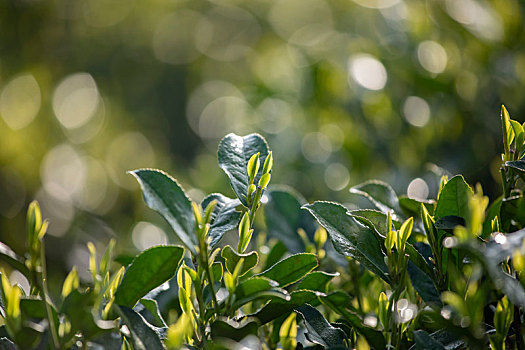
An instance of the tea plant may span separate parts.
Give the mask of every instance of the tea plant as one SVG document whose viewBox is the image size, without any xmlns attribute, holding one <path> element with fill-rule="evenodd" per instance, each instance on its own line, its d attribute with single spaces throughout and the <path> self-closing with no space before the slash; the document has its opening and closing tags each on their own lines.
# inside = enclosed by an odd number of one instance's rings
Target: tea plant
<svg viewBox="0 0 525 350">
<path fill-rule="evenodd" d="M 296 191 L 278 186 L 268 189 L 273 167 L 273 155 L 261 135 L 228 135 L 220 142 L 218 153 L 219 167 L 227 174 L 236 199 L 218 193 L 210 194 L 200 203 L 193 202 L 174 178 L 159 170 L 143 169 L 131 171 L 141 187 L 146 204 L 165 218 L 173 230 L 173 241 L 183 245 L 153 246 L 133 257 L 119 256 L 113 259 L 114 241 L 110 241 L 98 264 L 96 247 L 89 243 L 91 282 L 80 281 L 77 269 L 73 268 L 64 281 L 60 296 L 49 295 L 45 251 L 46 221 L 42 219 L 38 205 L 35 201 L 28 208 L 27 253 L 21 257 L 4 244 L 0 245 L 0 257 L 10 269 L 17 269 L 32 285 L 27 295 L 1 272 L 1 306 L 0 348 L 13 349 L 47 348 L 56 349 L 174 349 L 183 348 L 228 349 L 235 348 L 296 349 L 305 348 L 444 349 L 525 348 L 522 321 L 525 304 L 525 205 L 523 190 L 525 175 L 525 127 L 512 119 L 502 107 L 503 149 L 501 171 L 502 195 L 490 205 L 480 186 L 470 187 L 462 176 L 442 177 L 436 199 L 417 200 L 397 195 L 387 183 L 370 181 L 351 188 L 351 193 L 368 201 L 370 207 L 351 210 L 339 203 L 322 201 L 307 203 Z M 232 237 L 224 239 L 228 232 L 236 232 L 235 244 L 231 245 Z M 262 212 L 266 229 L 261 229 L 258 218 Z"/>
</svg>

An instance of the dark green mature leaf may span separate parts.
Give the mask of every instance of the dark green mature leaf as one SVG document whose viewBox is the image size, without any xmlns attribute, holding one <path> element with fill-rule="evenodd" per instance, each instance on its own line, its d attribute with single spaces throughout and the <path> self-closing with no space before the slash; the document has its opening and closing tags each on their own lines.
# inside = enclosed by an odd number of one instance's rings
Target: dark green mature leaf
<svg viewBox="0 0 525 350">
<path fill-rule="evenodd" d="M 452 215 L 461 217 L 465 219 L 468 217 L 468 200 L 473 191 L 460 174 L 450 179 L 442 189 L 438 198 L 435 212 L 435 216 L 437 219 Z"/>
<path fill-rule="evenodd" d="M 14 343 L 12 341 L 5 337 L 1 337 L 3 338 L 0 338 L 0 350 L 18 350 L 18 349 Z"/>
<path fill-rule="evenodd" d="M 442 217 L 437 220 L 436 221 L 434 225 L 437 229 L 448 230 L 452 230 L 456 228 L 458 226 L 465 226 L 466 224 L 465 220 L 463 217 L 452 215 L 448 216 L 446 216 Z"/>
<path fill-rule="evenodd" d="M 303 317 L 307 331 L 306 336 L 309 341 L 324 346 L 325 348 L 329 348 L 341 346 L 344 346 L 344 341 L 346 338 L 344 331 L 331 325 L 318 310 L 307 304 L 304 304 L 295 310 Z"/>
<path fill-rule="evenodd" d="M 229 178 L 231 186 L 243 205 L 248 206 L 246 199 L 248 194 L 249 178 L 247 172 L 247 165 L 251 156 L 259 152 L 259 157 L 261 164 L 263 164 L 269 152 L 269 148 L 264 138 L 258 134 L 250 134 L 243 137 L 230 133 L 219 142 L 218 155 L 219 166 L 226 174 Z M 257 184 L 262 174 L 262 165 L 253 182 Z"/>
<path fill-rule="evenodd" d="M 266 305 L 254 314 L 250 315 L 258 319 L 261 323 L 263 325 L 281 316 L 289 313 L 298 307 L 315 299 L 320 296 L 324 296 L 326 294 L 318 292 L 305 290 L 298 290 L 290 293 L 288 300 L 278 299 L 273 299 Z"/>
<path fill-rule="evenodd" d="M 246 304 L 255 300 L 266 299 L 273 299 L 275 300 L 279 299 L 288 300 L 290 297 L 287 291 L 278 287 L 278 283 L 265 277 L 255 276 L 241 282 L 237 287 L 235 291 L 235 302 L 232 308 L 236 309 Z"/>
<path fill-rule="evenodd" d="M 414 288 L 418 293 L 423 300 L 427 303 L 434 303 L 441 304 L 440 295 L 434 283 L 431 278 L 414 264 L 410 260 L 407 267 L 407 268 L 411 282 Z"/>
<path fill-rule="evenodd" d="M 314 271 L 309 274 L 302 280 L 298 283 L 295 289 L 298 290 L 309 290 L 322 292 L 326 292 L 327 284 L 335 277 L 339 276 L 339 273 L 330 273 L 319 271 Z"/>
<path fill-rule="evenodd" d="M 521 195 L 518 195 L 503 199 L 502 200 L 500 211 L 500 218 L 501 230 L 504 232 L 508 232 L 525 226 L 525 198 Z"/>
<path fill-rule="evenodd" d="M 135 350 L 159 350 L 165 349 L 161 340 L 161 335 L 162 329 L 152 326 L 139 314 L 132 309 L 124 306 L 119 306 L 115 308 L 117 309 L 123 323 L 126 324 L 132 336 L 132 343 Z"/>
<path fill-rule="evenodd" d="M 23 297 L 20 301 L 20 309 L 23 316 L 30 318 L 39 319 L 43 319 L 47 318 L 46 306 L 43 300 L 35 297 L 29 296 L 31 297 Z M 49 304 L 52 316 L 56 325 L 58 326 L 59 320 L 56 309 L 53 305 Z"/>
<path fill-rule="evenodd" d="M 386 236 L 387 228 L 387 214 L 384 213 L 377 210 L 369 209 L 360 209 L 356 210 L 349 211 L 349 214 L 357 218 L 363 218 L 369 221 L 376 228 L 378 232 L 383 238 Z M 395 228 L 398 229 L 402 226 L 402 222 L 395 220 L 391 220 Z"/>
<path fill-rule="evenodd" d="M 505 162 L 505 166 L 515 169 L 521 172 L 525 172 L 525 160 L 518 160 L 514 161 L 509 161 Z"/>
<path fill-rule="evenodd" d="M 306 202 L 298 193 L 290 189 L 273 189 L 267 193 L 268 201 L 265 206 L 264 211 L 268 235 L 277 238 L 284 243 L 288 250 L 292 253 L 304 252 L 305 246 L 303 241 L 296 231 L 302 228 L 313 242 L 313 237 L 316 227 L 314 220 L 309 214 L 301 209 L 302 204 Z"/>
<path fill-rule="evenodd" d="M 421 204 L 425 205 L 426 209 L 428 210 L 431 215 L 433 215 L 435 208 L 436 202 L 433 200 L 418 200 L 410 198 L 405 195 L 402 195 L 398 197 L 399 204 L 402 210 L 409 216 L 419 216 L 421 208 Z"/>
<path fill-rule="evenodd" d="M 361 334 L 364 336 L 371 347 L 377 350 L 386 348 L 386 342 L 382 333 L 374 329 L 364 325 L 360 316 L 352 310 L 348 309 L 352 304 L 351 298 L 345 293 L 341 291 L 337 291 L 320 297 L 321 302 L 343 317 L 346 322 L 347 322 Z"/>
<path fill-rule="evenodd" d="M 281 241 L 277 241 L 274 245 L 271 246 L 270 251 L 267 256 L 266 259 L 265 263 L 264 270 L 268 269 L 279 261 L 280 261 L 283 256 L 287 253 L 287 249 L 285 245 Z"/>
<path fill-rule="evenodd" d="M 210 243 L 211 247 L 215 247 L 222 238 L 225 233 L 236 228 L 240 220 L 241 214 L 235 209 L 241 202 L 237 199 L 231 199 L 219 193 L 215 193 L 207 196 L 201 203 L 201 207 L 205 209 L 211 201 L 216 200 L 217 202 L 211 217 L 210 229 L 209 230 L 208 235 L 211 239 Z"/>
<path fill-rule="evenodd" d="M 178 265 L 184 253 L 184 249 L 179 246 L 155 246 L 144 251 L 136 257 L 127 269 L 120 285 L 115 294 L 115 303 L 124 306 L 133 307 L 139 299 L 143 297 L 150 291 L 168 280 L 174 276 Z"/>
<path fill-rule="evenodd" d="M 318 261 L 315 254 L 307 253 L 300 253 L 288 257 L 275 264 L 267 270 L 257 275 L 258 276 L 265 277 L 275 281 L 279 284 L 281 288 L 298 281 L 318 266 Z"/>
<path fill-rule="evenodd" d="M 167 326 L 159 311 L 158 304 L 156 300 L 147 298 L 141 298 L 140 303 L 151 316 L 151 324 L 157 327 L 167 327 Z"/>
<path fill-rule="evenodd" d="M 24 262 L 24 258 L 18 255 L 8 246 L 0 241 L 0 259 L 19 271 L 29 280 L 31 280 L 31 274 Z"/>
<path fill-rule="evenodd" d="M 384 261 L 384 255 L 381 249 L 380 243 L 374 233 L 373 230 L 357 221 L 353 216 L 349 214 L 346 208 L 339 204 L 331 202 L 323 202 L 319 201 L 302 207 L 308 210 L 327 231 L 336 250 L 343 255 L 352 257 L 358 261 L 365 267 L 380 277 L 388 283 L 390 282 L 388 275 L 388 268 Z"/>
<path fill-rule="evenodd" d="M 211 333 L 212 339 L 225 338 L 231 339 L 236 341 L 240 341 L 249 335 L 258 336 L 259 323 L 257 319 L 250 318 L 244 319 L 239 322 L 224 317 L 220 317 L 211 324 Z"/>
<path fill-rule="evenodd" d="M 230 273 L 233 273 L 235 268 L 240 260 L 243 259 L 243 265 L 239 275 L 240 277 L 257 265 L 258 261 L 258 256 L 257 252 L 253 251 L 249 253 L 245 254 L 240 254 L 235 251 L 228 245 L 222 249 L 221 255 L 225 260 L 225 265 L 227 269 Z"/>
<path fill-rule="evenodd" d="M 75 289 L 64 299 L 60 309 L 60 313 L 67 315 L 69 321 L 71 322 L 72 334 L 74 334 L 78 331 L 81 331 L 86 338 L 91 338 L 97 335 L 114 329 L 116 325 L 114 321 L 104 321 L 99 319 L 95 319 L 92 310 L 94 303 L 94 296 L 92 292 L 83 293 Z"/>
<path fill-rule="evenodd" d="M 418 350 L 446 350 L 443 344 L 431 337 L 432 336 L 423 330 L 417 330 L 413 332 L 415 344 L 411 349 Z"/>
<path fill-rule="evenodd" d="M 350 193 L 358 194 L 366 198 L 374 204 L 381 212 L 386 213 L 392 210 L 398 214 L 402 213 L 397 196 L 395 192 L 389 184 L 376 180 L 371 180 L 350 188 Z"/>
<path fill-rule="evenodd" d="M 152 209 L 161 214 L 169 223 L 177 236 L 182 242 L 192 253 L 196 253 L 195 248 L 197 241 L 194 233 L 195 229 L 195 221 L 192 209 L 191 202 L 180 185 L 169 175 L 159 170 L 149 169 L 139 169 L 129 172 L 136 178 L 140 185 L 142 190 L 145 203 Z"/>
</svg>

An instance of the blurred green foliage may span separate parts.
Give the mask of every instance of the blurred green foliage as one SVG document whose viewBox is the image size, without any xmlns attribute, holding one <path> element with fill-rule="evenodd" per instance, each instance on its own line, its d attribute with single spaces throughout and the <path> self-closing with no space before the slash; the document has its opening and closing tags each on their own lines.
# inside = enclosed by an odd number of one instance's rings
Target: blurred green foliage
<svg viewBox="0 0 525 350">
<path fill-rule="evenodd" d="M 494 180 L 499 181 L 499 107 L 504 102 L 514 119 L 520 120 L 525 108 L 525 37 L 523 27 L 524 4 L 517 0 L 331 0 L 276 0 L 150 1 L 90 0 L 84 1 L 4 0 L 0 6 L 0 240 L 21 250 L 25 207 L 34 197 L 40 201 L 45 217 L 50 218 L 50 259 L 68 266 L 86 264 L 85 241 L 94 240 L 105 244 L 111 236 L 119 236 L 120 250 L 142 249 L 166 239 L 164 222 L 144 206 L 128 170 L 143 167 L 159 167 L 177 176 L 197 202 L 213 189 L 231 194 L 226 177 L 216 171 L 215 150 L 220 138 L 227 133 L 261 132 L 271 143 L 278 168 L 274 169 L 272 182 L 294 186 L 309 199 L 348 200 L 348 187 L 374 177 L 385 180 L 398 190 L 420 197 L 435 194 L 439 184 L 432 173 L 464 173 L 470 183 L 481 182 L 492 198 L 499 194 Z"/>
</svg>

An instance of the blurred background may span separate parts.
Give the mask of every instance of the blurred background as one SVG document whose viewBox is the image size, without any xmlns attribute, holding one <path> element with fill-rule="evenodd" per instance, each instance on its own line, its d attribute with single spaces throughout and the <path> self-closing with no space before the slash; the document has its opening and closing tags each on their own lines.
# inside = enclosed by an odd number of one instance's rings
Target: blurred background
<svg viewBox="0 0 525 350">
<path fill-rule="evenodd" d="M 95 240 L 101 249 L 111 237 L 118 237 L 120 251 L 136 251 L 168 239 L 170 231 L 160 217 L 144 205 L 138 185 L 126 171 L 141 167 L 162 168 L 177 178 L 195 201 L 217 190 L 233 197 L 227 178 L 217 167 L 216 150 L 220 138 L 230 132 L 241 134 L 258 132 L 265 136 L 274 152 L 275 163 L 272 181 L 294 187 L 310 201 L 318 199 L 349 201 L 348 187 L 373 178 L 390 182 L 398 193 L 420 198 L 436 195 L 437 173 L 464 174 L 471 185 L 479 181 L 493 200 L 499 194 L 500 106 L 505 103 L 513 118 L 521 121 L 525 106 L 525 35 L 523 21 L 525 5 L 518 0 L 199 0 L 195 1 L 77 0 L 3 0 L 0 6 L 0 240 L 23 252 L 25 232 L 25 211 L 30 200 L 37 198 L 50 221 L 48 247 L 51 260 L 64 268 L 87 263 L 86 241 Z"/>
</svg>

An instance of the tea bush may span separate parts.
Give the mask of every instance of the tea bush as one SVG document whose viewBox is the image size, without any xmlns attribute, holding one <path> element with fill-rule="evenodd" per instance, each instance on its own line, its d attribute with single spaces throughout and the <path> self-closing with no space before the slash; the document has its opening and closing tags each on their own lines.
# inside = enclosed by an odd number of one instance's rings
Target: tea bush
<svg viewBox="0 0 525 350">
<path fill-rule="evenodd" d="M 523 194 L 525 175 L 525 126 L 511 119 L 503 106 L 502 111 L 503 150 L 501 169 L 502 195 L 490 204 L 480 185 L 470 187 L 461 175 L 442 178 L 436 199 L 424 201 L 397 195 L 387 183 L 370 181 L 352 188 L 351 192 L 368 200 L 370 207 L 351 210 L 339 203 L 322 201 L 308 203 L 294 190 L 277 186 L 268 188 L 273 170 L 273 156 L 264 138 L 255 133 L 243 137 L 230 133 L 219 143 L 218 166 L 227 174 L 236 199 L 217 193 L 211 194 L 198 204 L 191 200 L 177 181 L 163 171 L 152 169 L 130 171 L 140 184 L 146 204 L 164 217 L 173 229 L 173 240 L 183 244 L 155 246 L 135 256 L 112 256 L 116 241 L 110 241 L 102 255 L 89 243 L 91 283 L 82 283 L 75 267 L 65 278 L 60 296 L 51 296 L 48 290 L 45 251 L 46 220 L 42 219 L 38 203 L 30 203 L 27 216 L 27 251 L 22 257 L 4 244 L 0 244 L 0 256 L 10 269 L 16 269 L 30 281 L 31 287 L 27 294 L 1 273 L 1 349 L 176 349 L 180 348 L 233 349 L 369 348 L 378 349 L 442 349 L 525 348 L 522 321 L 525 304 L 525 200 Z M 232 231 L 238 233 L 238 240 L 226 235 Z M 265 230 L 260 229 L 264 216 Z"/>
</svg>

